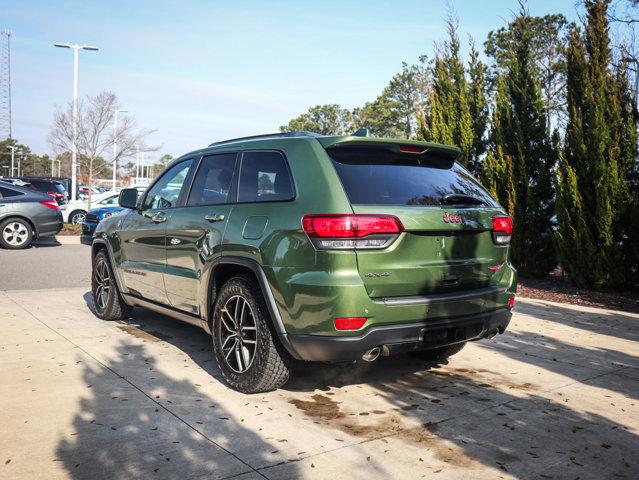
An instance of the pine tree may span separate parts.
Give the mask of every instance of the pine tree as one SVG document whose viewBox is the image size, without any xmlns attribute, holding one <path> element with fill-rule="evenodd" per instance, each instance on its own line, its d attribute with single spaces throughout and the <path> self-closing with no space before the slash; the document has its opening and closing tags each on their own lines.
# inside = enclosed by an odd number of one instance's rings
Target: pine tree
<svg viewBox="0 0 639 480">
<path fill-rule="evenodd" d="M 403 62 L 401 71 L 395 75 L 377 98 L 354 111 L 355 125 L 359 127 L 367 127 L 374 136 L 385 137 L 414 138 L 417 134 L 419 111 L 423 102 L 421 94 L 422 71 L 420 65 L 409 65 Z"/>
<path fill-rule="evenodd" d="M 615 77 L 611 68 L 612 56 L 607 12 L 610 0 L 585 0 L 587 20 L 583 34 L 575 27 L 570 34 L 567 52 L 567 101 L 569 118 L 566 133 L 563 160 L 558 179 L 558 219 L 559 229 L 556 237 L 563 266 L 577 285 L 592 288 L 612 288 L 628 281 L 630 258 L 625 258 L 629 219 L 624 218 L 624 214 L 631 216 L 633 194 L 629 188 L 632 171 L 636 162 L 636 125 L 634 115 L 624 115 L 622 104 L 624 82 Z M 634 267 L 635 271 L 637 263 L 635 255 Z"/>
</svg>

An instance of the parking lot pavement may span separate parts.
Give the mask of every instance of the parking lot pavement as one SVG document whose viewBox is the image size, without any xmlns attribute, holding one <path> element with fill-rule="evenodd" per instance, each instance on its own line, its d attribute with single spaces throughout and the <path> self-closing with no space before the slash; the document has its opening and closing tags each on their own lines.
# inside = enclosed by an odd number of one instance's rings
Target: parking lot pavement
<svg viewBox="0 0 639 480">
<path fill-rule="evenodd" d="M 68 289 L 0 291 L 0 419 L 0 478 L 14 479 L 55 478 L 214 478 L 265 479 L 314 478 L 347 479 L 395 478 L 570 479 L 639 478 L 639 315 L 528 300 L 519 301 L 509 333 L 491 340 L 471 344 L 446 365 L 426 364 L 409 357 L 383 358 L 372 364 L 340 366 L 308 365 L 299 367 L 294 379 L 277 392 L 247 396 L 226 388 L 214 364 L 209 339 L 202 330 L 138 308 L 128 322 L 104 322 L 92 315 L 87 287 Z"/>
<path fill-rule="evenodd" d="M 90 278 L 90 248 L 80 244 L 61 244 L 52 237 L 48 237 L 23 250 L 7 250 L 0 248 L 0 290 L 17 290 L 28 289 L 77 287 L 88 285 Z"/>
</svg>

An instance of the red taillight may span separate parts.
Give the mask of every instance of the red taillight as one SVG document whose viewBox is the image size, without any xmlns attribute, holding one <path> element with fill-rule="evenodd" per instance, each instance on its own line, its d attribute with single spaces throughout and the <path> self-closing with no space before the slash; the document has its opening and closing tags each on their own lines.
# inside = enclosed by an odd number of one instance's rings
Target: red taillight
<svg viewBox="0 0 639 480">
<path fill-rule="evenodd" d="M 64 196 L 63 194 L 56 192 L 48 191 L 47 194 L 54 197 L 55 198 L 63 198 Z"/>
<path fill-rule="evenodd" d="M 47 200 L 39 202 L 40 204 L 45 206 L 51 209 L 56 210 L 60 210 L 60 208 L 56 201 L 53 199 L 49 199 L 51 200 Z"/>
<path fill-rule="evenodd" d="M 494 244 L 503 245 L 510 243 L 511 237 L 513 233 L 513 219 L 509 216 L 498 215 L 493 217 L 492 222 L 492 228 Z"/>
<path fill-rule="evenodd" d="M 493 231 L 502 232 L 508 235 L 512 235 L 513 231 L 513 222 L 511 217 L 507 216 L 494 216 L 493 219 Z"/>
<path fill-rule="evenodd" d="M 402 223 L 397 217 L 390 215 L 352 214 L 335 214 L 333 215 L 305 215 L 302 220 L 302 226 L 306 234 L 313 240 L 316 247 L 322 249 L 384 248 L 389 246 L 404 229 Z"/>
<path fill-rule="evenodd" d="M 373 234 L 395 234 L 403 232 L 403 226 L 398 218 L 390 215 L 341 214 L 339 215 L 307 215 L 303 217 L 302 223 L 304 230 L 309 236 L 325 238 L 361 238 Z"/>
<path fill-rule="evenodd" d="M 513 309 L 515 304 L 515 297 L 513 296 L 514 297 L 510 297 L 508 303 L 508 307 L 509 309 Z"/>
<path fill-rule="evenodd" d="M 424 147 L 412 145 L 402 145 L 400 146 L 400 150 L 401 152 L 410 153 L 415 153 L 419 154 L 425 152 L 426 150 Z"/>
<path fill-rule="evenodd" d="M 335 318 L 334 323 L 336 330 L 358 330 L 366 323 L 367 319 L 366 317 L 346 317 L 342 318 Z"/>
</svg>

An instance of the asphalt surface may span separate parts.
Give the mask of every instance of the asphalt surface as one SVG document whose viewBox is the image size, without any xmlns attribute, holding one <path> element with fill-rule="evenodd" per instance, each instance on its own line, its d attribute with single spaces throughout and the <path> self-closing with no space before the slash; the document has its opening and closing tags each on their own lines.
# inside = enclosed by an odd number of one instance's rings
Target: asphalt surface
<svg viewBox="0 0 639 480">
<path fill-rule="evenodd" d="M 0 248 L 0 290 L 16 290 L 54 288 L 70 288 L 88 285 L 91 270 L 90 259 L 90 247 L 81 244 L 71 245 L 61 245 L 52 238 L 44 241 L 36 242 L 29 248 L 22 250 L 8 250 Z"/>
<path fill-rule="evenodd" d="M 205 479 L 419 479 L 639 479 L 639 315 L 541 301 L 519 300 L 509 332 L 490 341 L 473 342 L 444 365 L 427 364 L 410 357 L 385 357 L 371 364 L 340 366 L 306 364 L 297 368 L 288 384 L 273 393 L 246 396 L 226 388 L 212 357 L 210 339 L 202 330 L 138 308 L 126 322 L 104 322 L 94 317 L 88 286 L 60 289 L 52 278 L 47 289 L 0 291 L 0 479 Z M 67 246 L 29 251 L 44 263 L 61 264 L 61 257 L 79 262 L 87 250 Z"/>
</svg>

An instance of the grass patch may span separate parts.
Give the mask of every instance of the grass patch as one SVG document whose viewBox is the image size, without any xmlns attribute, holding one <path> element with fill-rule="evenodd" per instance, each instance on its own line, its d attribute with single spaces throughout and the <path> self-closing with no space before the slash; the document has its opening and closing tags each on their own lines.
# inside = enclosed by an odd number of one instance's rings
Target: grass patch
<svg viewBox="0 0 639 480">
<path fill-rule="evenodd" d="M 80 235 L 82 231 L 82 225 L 76 224 L 71 224 L 65 223 L 62 229 L 57 235 L 61 235 L 65 236 L 72 235 Z"/>
</svg>

